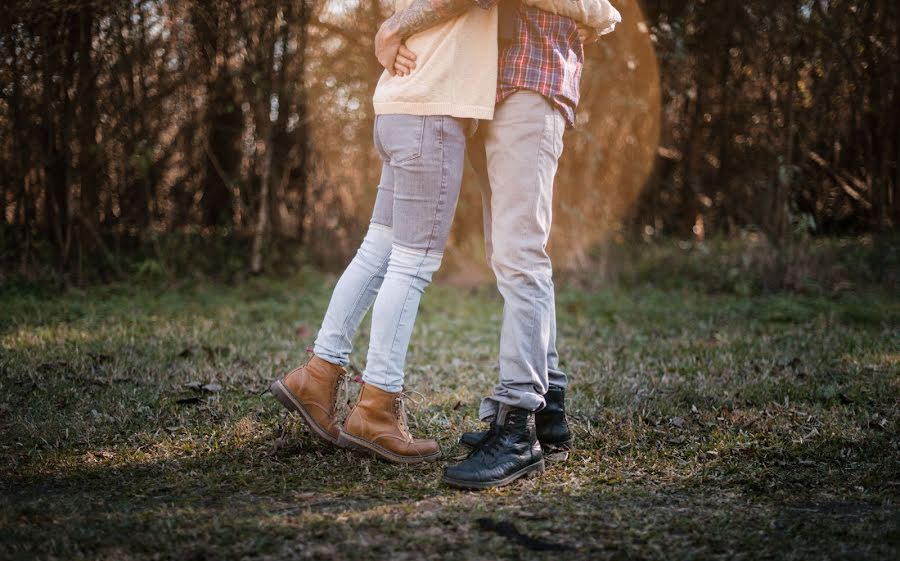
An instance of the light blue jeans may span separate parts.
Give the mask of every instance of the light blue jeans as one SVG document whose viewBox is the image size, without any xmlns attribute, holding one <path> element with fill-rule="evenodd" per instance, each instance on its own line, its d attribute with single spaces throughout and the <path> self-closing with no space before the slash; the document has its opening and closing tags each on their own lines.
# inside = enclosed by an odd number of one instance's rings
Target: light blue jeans
<svg viewBox="0 0 900 561">
<path fill-rule="evenodd" d="M 371 335 L 363 380 L 389 392 L 397 392 L 403 389 L 405 359 L 422 294 L 440 265 L 458 199 L 464 166 L 467 121 L 446 116 L 378 115 L 375 122 L 375 143 L 384 164 L 369 229 L 353 260 L 339 279 L 314 345 L 314 353 L 324 360 L 347 367 L 353 338 L 363 318 L 374 301 Z"/>
</svg>

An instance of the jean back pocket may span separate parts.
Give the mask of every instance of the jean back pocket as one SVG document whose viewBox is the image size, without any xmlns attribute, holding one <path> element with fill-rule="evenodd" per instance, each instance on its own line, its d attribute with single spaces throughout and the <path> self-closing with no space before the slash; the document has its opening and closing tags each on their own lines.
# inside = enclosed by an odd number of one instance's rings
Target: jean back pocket
<svg viewBox="0 0 900 561">
<path fill-rule="evenodd" d="M 424 140 L 426 117 L 422 116 L 401 114 L 388 114 L 376 116 L 376 132 L 378 136 L 375 143 L 380 143 L 386 154 L 390 159 L 390 164 L 397 164 L 415 159 L 421 156 Z"/>
</svg>

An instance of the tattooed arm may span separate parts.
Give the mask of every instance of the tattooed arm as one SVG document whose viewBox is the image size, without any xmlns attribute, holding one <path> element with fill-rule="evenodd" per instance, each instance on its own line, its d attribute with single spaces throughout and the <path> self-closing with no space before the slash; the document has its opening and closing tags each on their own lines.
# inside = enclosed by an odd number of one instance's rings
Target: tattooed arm
<svg viewBox="0 0 900 561">
<path fill-rule="evenodd" d="M 487 9 L 496 4 L 497 0 L 415 0 L 405 9 L 396 13 L 383 23 L 375 39 L 375 52 L 380 63 L 393 75 L 399 72 L 403 75 L 408 74 L 415 66 L 415 55 L 403 46 L 403 42 L 411 35 L 458 16 L 474 5 Z"/>
<path fill-rule="evenodd" d="M 384 26 L 402 39 L 406 39 L 411 35 L 429 28 L 438 23 L 448 20 L 461 14 L 474 5 L 473 0 L 414 0 L 407 8 L 395 14 L 385 22 Z"/>
</svg>

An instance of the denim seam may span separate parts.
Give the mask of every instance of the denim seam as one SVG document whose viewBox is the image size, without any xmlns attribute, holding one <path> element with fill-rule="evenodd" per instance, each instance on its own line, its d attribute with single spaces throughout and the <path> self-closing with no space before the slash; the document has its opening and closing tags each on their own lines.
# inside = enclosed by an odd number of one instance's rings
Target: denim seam
<svg viewBox="0 0 900 561">
<path fill-rule="evenodd" d="M 444 201 L 446 188 L 447 178 L 449 172 L 446 168 L 446 148 L 443 137 L 444 131 L 444 116 L 439 116 L 438 143 L 440 146 L 440 165 L 441 181 L 440 188 L 433 218 L 433 226 L 426 248 L 426 253 L 432 249 L 438 226 L 438 219 Z"/>
<path fill-rule="evenodd" d="M 544 152 L 544 158 L 552 157 L 555 161 L 556 167 L 558 170 L 558 162 L 562 152 L 562 138 L 559 129 L 561 117 L 558 113 L 557 109 L 552 106 L 548 108 L 550 112 L 545 109 L 545 118 L 549 113 L 552 123 L 551 132 L 552 136 L 548 143 L 549 154 Z M 555 300 L 554 289 L 552 278 L 552 264 L 548 280 L 552 306 L 548 311 L 551 316 L 549 320 L 550 325 L 555 327 Z M 555 178 L 555 172 L 553 177 L 550 178 L 549 189 L 550 190 L 548 203 L 550 206 L 549 212 L 550 216 L 550 222 L 547 227 L 552 229 L 553 182 Z M 547 389 L 549 389 L 550 377 L 550 363 L 548 354 L 550 350 L 550 342 L 548 337 L 547 353 L 543 354 L 546 362 L 546 374 Z M 546 236 L 550 235 L 549 228 Z M 545 133 L 547 128 L 545 123 Z"/>
<path fill-rule="evenodd" d="M 529 338 L 529 342 L 533 348 L 538 347 L 535 337 L 538 323 L 537 319 L 539 312 L 538 296 L 540 291 L 536 276 L 537 271 L 533 264 L 530 268 L 530 280 L 532 284 L 532 298 L 533 306 L 530 318 L 531 322 Z M 543 115 L 544 121 L 537 150 L 537 154 L 534 160 L 537 164 L 537 171 L 539 172 L 546 153 L 544 149 L 547 142 L 548 131 L 547 122 L 547 113 L 545 108 Z M 539 195 L 537 192 L 541 189 L 539 173 L 535 173 L 535 195 Z M 536 201 L 539 201 L 540 197 L 536 196 Z"/>
<path fill-rule="evenodd" d="M 562 138 L 559 130 L 560 122 L 560 116 L 555 108 L 550 107 L 551 113 L 552 128 L 551 132 L 552 136 L 548 144 L 557 169 L 559 159 L 562 153 Z M 552 315 L 548 319 L 551 327 L 555 327 L 555 300 L 554 289 L 552 278 L 552 263 L 548 280 L 552 306 L 547 312 Z M 549 178 L 549 197 L 548 203 L 550 206 L 549 212 L 550 218 L 547 235 L 549 237 L 552 224 L 553 184 L 555 177 L 555 172 L 553 177 Z M 550 363 L 549 359 L 550 341 L 548 336 L 548 342 L 547 351 L 544 355 L 544 359 L 546 363 L 546 377 L 547 389 L 549 389 L 550 377 Z M 545 152 L 544 157 L 549 157 Z M 555 339 L 555 333 L 547 335 L 553 335 Z"/>
<path fill-rule="evenodd" d="M 412 253 L 419 254 L 424 254 L 428 256 L 435 256 L 442 257 L 444 253 L 443 251 L 424 250 L 406 245 L 398 241 L 391 242 L 395 249 L 398 248 Z"/>
</svg>

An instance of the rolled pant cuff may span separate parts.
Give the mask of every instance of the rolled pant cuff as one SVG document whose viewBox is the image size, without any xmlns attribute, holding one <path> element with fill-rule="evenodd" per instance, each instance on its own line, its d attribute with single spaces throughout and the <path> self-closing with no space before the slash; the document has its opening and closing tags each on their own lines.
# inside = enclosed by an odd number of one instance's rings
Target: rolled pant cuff
<svg viewBox="0 0 900 561">
<path fill-rule="evenodd" d="M 369 384 L 389 393 L 397 393 L 403 391 L 403 386 L 389 385 L 383 384 L 379 382 L 369 379 L 365 376 L 363 376 L 363 381 L 365 384 Z"/>
<path fill-rule="evenodd" d="M 330 352 L 317 344 L 313 346 L 313 352 L 315 356 L 327 362 L 346 368 L 349 366 L 349 359 L 344 356 L 338 356 Z"/>
<path fill-rule="evenodd" d="M 558 377 L 550 376 L 549 379 L 549 386 L 565 390 L 568 386 L 568 381 L 567 376 L 563 374 L 562 376 L 556 376 Z"/>
<path fill-rule="evenodd" d="M 535 393 L 529 392 L 527 393 L 518 393 L 514 395 L 494 395 L 483 398 L 480 405 L 479 412 L 479 418 L 481 421 L 488 422 L 494 417 L 501 403 L 531 411 L 540 411 L 546 404 L 545 399 L 542 395 Z"/>
</svg>

